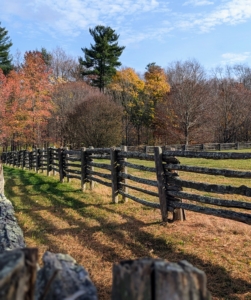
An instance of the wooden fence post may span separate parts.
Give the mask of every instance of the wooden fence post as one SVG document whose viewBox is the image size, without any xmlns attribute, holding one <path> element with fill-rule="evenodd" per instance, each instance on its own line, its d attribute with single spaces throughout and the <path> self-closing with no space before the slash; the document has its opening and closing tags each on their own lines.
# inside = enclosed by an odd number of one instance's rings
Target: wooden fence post
<svg viewBox="0 0 251 300">
<path fill-rule="evenodd" d="M 26 151 L 27 150 L 23 150 L 23 151 L 22 155 L 23 153 L 22 157 L 23 155 L 22 160 L 22 169 L 26 168 L 25 167 Z"/>
<path fill-rule="evenodd" d="M 65 170 L 64 172 L 65 162 L 65 152 L 63 148 L 59 148 L 58 151 L 58 162 L 59 172 L 60 182 L 63 182 L 64 180 Z"/>
<path fill-rule="evenodd" d="M 50 175 L 51 171 L 51 148 L 47 148 L 47 176 L 50 176 L 51 174 Z"/>
<path fill-rule="evenodd" d="M 154 147 L 154 153 L 156 172 L 157 182 L 158 186 L 158 190 L 162 219 L 163 222 L 167 222 L 168 216 L 168 209 L 167 196 L 165 188 L 164 177 L 164 170 L 162 160 L 162 149 L 159 147 Z"/>
<path fill-rule="evenodd" d="M 36 172 L 37 174 L 40 167 L 40 156 L 41 154 L 40 149 L 36 149 L 36 165 L 35 170 L 36 168 Z"/>
<path fill-rule="evenodd" d="M 17 167 L 20 168 L 20 151 L 17 151 Z"/>
<path fill-rule="evenodd" d="M 12 154 L 12 164 L 14 168 L 15 165 L 15 151 L 13 151 Z"/>
<path fill-rule="evenodd" d="M 6 157 L 6 163 L 8 166 L 9 162 L 9 156 L 10 156 L 9 152 L 7 152 Z"/>
<path fill-rule="evenodd" d="M 94 188 L 95 182 L 91 180 L 90 183 L 90 190 L 93 190 Z M 94 167 L 92 165 L 90 168 L 91 171 L 94 171 Z M 94 149 L 94 147 L 93 146 L 89 146 L 89 149 Z M 90 159 L 90 161 L 93 161 L 93 159 Z"/>
<path fill-rule="evenodd" d="M 205 273 L 184 260 L 177 263 L 173 263 L 158 259 L 144 258 L 145 259 L 123 261 L 118 264 L 113 266 L 113 271 L 112 300 L 143 300 L 153 300 L 151 299 L 160 300 L 186 300 L 190 299 L 197 300 L 208 300 L 212 298 L 207 288 L 207 278 Z"/>
<path fill-rule="evenodd" d="M 122 166 L 124 167 L 120 167 L 120 171 L 123 173 L 127 174 L 127 166 Z M 125 194 L 128 194 L 128 187 L 124 186 L 123 185 L 122 189 Z M 128 201 L 127 197 L 123 195 L 122 197 L 122 201 L 124 202 L 128 202 Z M 127 150 L 127 146 L 121 146 L 121 150 L 126 152 Z M 122 183 L 127 184 L 127 181 L 129 180 L 125 179 L 122 179 Z M 123 161 L 126 162 L 127 160 L 127 158 L 120 159 Z"/>
<path fill-rule="evenodd" d="M 111 170 L 112 188 L 112 202 L 114 203 L 118 203 L 118 192 L 119 188 L 118 183 L 118 150 L 114 149 L 116 148 L 111 148 L 110 150 L 111 166 Z"/>
<path fill-rule="evenodd" d="M 29 170 L 32 170 L 33 164 L 32 159 L 33 161 L 33 151 L 28 152 L 29 154 L 28 153 L 29 157 Z"/>
<path fill-rule="evenodd" d="M 55 151 L 52 150 L 56 150 L 55 146 L 54 145 L 51 149 L 51 163 L 54 164 L 55 162 L 54 161 L 55 155 Z M 52 168 L 52 174 L 54 177 L 57 173 L 54 168 L 53 170 Z M 58 158 L 58 162 L 59 164 L 59 160 Z"/>
<path fill-rule="evenodd" d="M 67 167 L 66 163 L 67 157 L 71 156 L 66 152 L 69 150 L 69 147 L 67 147 L 65 148 L 64 163 L 64 176 L 67 176 Z M 71 178 L 67 177 L 67 181 L 68 183 L 71 182 Z"/>
<path fill-rule="evenodd" d="M 84 147 L 82 148 L 81 149 L 81 187 L 82 191 L 85 191 L 86 189 L 87 175 L 86 173 L 87 163 L 86 148 Z"/>
</svg>

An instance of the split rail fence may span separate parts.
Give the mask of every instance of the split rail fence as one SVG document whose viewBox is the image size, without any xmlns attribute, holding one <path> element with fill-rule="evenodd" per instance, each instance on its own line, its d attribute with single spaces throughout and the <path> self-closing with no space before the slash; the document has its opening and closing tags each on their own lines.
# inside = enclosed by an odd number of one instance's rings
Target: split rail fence
<svg viewBox="0 0 251 300">
<path fill-rule="evenodd" d="M 83 148 L 79 150 L 71 150 L 60 148 L 37 149 L 30 152 L 26 150 L 2 153 L 2 162 L 8 165 L 39 171 L 46 171 L 48 176 L 52 173 L 58 173 L 61 183 L 66 177 L 69 181 L 73 178 L 80 180 L 82 191 L 86 189 L 88 183 L 93 190 L 95 182 L 110 187 L 112 191 L 112 201 L 117 204 L 120 196 L 125 202 L 129 199 L 152 208 L 160 209 L 163 222 L 168 221 L 168 212 L 172 214 L 173 220 L 185 220 L 185 210 L 202 213 L 239 221 L 251 225 L 251 187 L 243 185 L 239 186 L 221 185 L 183 180 L 179 172 L 187 172 L 220 176 L 251 179 L 251 172 L 191 166 L 181 164 L 177 157 L 201 158 L 206 159 L 251 159 L 251 153 L 172 151 L 164 151 L 159 147 L 154 147 L 154 153 L 150 154 L 136 151 L 127 151 L 127 146 L 119 148 Z M 246 201 L 230 200 L 209 196 L 200 195 L 202 191 L 212 194 L 228 194 L 245 196 Z M 127 171 L 132 169 L 138 172 L 146 172 L 156 178 L 155 180 L 139 177 L 131 174 Z M 152 166 L 147 166 L 141 161 L 153 161 Z M 146 200 L 149 196 L 155 199 L 154 201 Z M 193 190 L 189 193 L 184 189 Z M 133 191 L 138 194 L 133 196 Z"/>
<path fill-rule="evenodd" d="M 240 142 L 236 143 L 213 143 L 195 144 L 191 144 L 187 145 L 183 144 L 177 144 L 161 146 L 163 151 L 168 150 L 173 150 L 178 151 L 176 150 L 185 151 L 200 151 L 198 152 L 205 151 L 218 151 L 233 150 L 237 150 L 250 149 L 251 147 L 251 142 Z M 154 146 L 131 146 L 127 148 L 131 150 L 133 150 L 132 149 L 144 151 L 149 154 L 154 152 Z"/>
</svg>

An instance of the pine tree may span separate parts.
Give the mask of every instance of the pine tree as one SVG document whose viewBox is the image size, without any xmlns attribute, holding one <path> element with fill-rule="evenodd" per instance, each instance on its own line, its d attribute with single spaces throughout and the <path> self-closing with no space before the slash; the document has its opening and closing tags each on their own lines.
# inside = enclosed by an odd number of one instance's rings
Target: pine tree
<svg viewBox="0 0 251 300">
<path fill-rule="evenodd" d="M 8 35 L 7 37 L 8 32 L 4 27 L 0 27 L 0 67 L 3 71 L 5 75 L 12 69 L 12 63 L 11 65 L 12 59 L 9 53 L 9 50 L 12 45 L 12 43 L 9 37 Z"/>
<path fill-rule="evenodd" d="M 116 67 L 122 66 L 118 59 L 122 53 L 125 47 L 119 47 L 117 41 L 119 37 L 112 28 L 99 25 L 92 29 L 88 29 L 95 42 L 94 46 L 91 44 L 91 49 L 81 48 L 85 55 L 85 61 L 81 57 L 78 62 L 87 69 L 81 74 L 84 76 L 89 75 L 93 75 L 89 78 L 93 86 L 97 86 L 100 90 L 104 92 L 105 87 L 111 82 L 111 78 L 116 72 Z"/>
</svg>

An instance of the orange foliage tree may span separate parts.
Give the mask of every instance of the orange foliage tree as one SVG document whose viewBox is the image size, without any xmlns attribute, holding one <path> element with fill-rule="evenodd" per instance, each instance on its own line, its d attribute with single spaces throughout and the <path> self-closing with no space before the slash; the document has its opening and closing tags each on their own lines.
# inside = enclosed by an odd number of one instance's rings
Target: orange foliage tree
<svg viewBox="0 0 251 300">
<path fill-rule="evenodd" d="M 20 83 L 23 96 L 22 111 L 23 117 L 24 131 L 26 143 L 33 146 L 37 145 L 41 145 L 41 143 L 47 139 L 47 124 L 54 106 L 51 97 L 51 93 L 53 86 L 50 80 L 51 73 L 43 59 L 42 54 L 36 50 L 32 52 L 26 52 L 24 58 L 24 63 L 20 72 Z"/>
<path fill-rule="evenodd" d="M 24 64 L 16 71 L 11 71 L 6 78 L 1 71 L 0 76 L 1 87 L 0 94 L 1 132 L 1 141 L 6 147 L 10 145 L 14 148 L 18 145 L 23 145 L 30 146 L 41 145 L 42 141 L 46 140 L 47 136 L 47 126 L 48 120 L 54 107 L 51 98 L 51 91 L 53 87 L 50 81 L 50 74 L 40 52 L 36 51 L 25 53 L 24 60 Z"/>
</svg>

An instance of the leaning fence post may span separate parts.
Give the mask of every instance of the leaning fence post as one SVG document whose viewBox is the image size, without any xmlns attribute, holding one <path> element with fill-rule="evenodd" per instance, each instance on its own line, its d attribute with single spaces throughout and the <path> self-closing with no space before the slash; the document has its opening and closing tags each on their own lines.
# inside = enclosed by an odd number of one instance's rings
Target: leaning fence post
<svg viewBox="0 0 251 300">
<path fill-rule="evenodd" d="M 82 148 L 81 149 L 81 187 L 82 191 L 85 191 L 86 189 L 87 176 L 86 171 L 87 165 L 86 148 L 84 147 Z"/>
<path fill-rule="evenodd" d="M 162 160 L 162 149 L 159 147 L 154 147 L 154 153 L 156 172 L 157 182 L 158 186 L 158 190 L 162 219 L 163 222 L 167 222 L 168 216 L 168 212 L 167 199 L 164 181 L 164 172 Z"/>
<path fill-rule="evenodd" d="M 125 184 L 122 188 L 123 192 L 126 194 L 128 194 L 128 187 L 126 185 L 128 180 L 126 179 L 122 179 L 121 183 Z M 127 174 L 127 167 L 126 165 L 122 165 L 124 166 L 120 167 L 120 171 L 123 173 Z M 127 197 L 123 195 L 122 197 L 122 201 L 124 202 L 128 202 L 128 201 Z M 121 146 L 121 150 L 126 152 L 127 150 L 127 146 Z M 127 162 L 127 158 L 125 158 L 121 159 L 123 158 L 119 159 L 124 162 Z"/>
<path fill-rule="evenodd" d="M 118 192 L 119 188 L 118 183 L 118 150 L 114 149 L 116 148 L 111 148 L 110 150 L 111 166 L 111 170 L 112 188 L 112 202 L 114 203 L 118 203 Z"/>
</svg>

